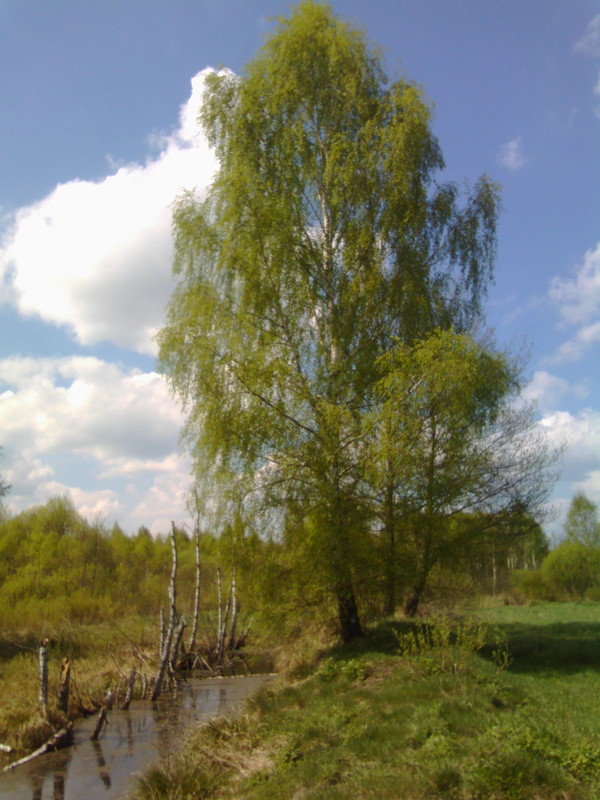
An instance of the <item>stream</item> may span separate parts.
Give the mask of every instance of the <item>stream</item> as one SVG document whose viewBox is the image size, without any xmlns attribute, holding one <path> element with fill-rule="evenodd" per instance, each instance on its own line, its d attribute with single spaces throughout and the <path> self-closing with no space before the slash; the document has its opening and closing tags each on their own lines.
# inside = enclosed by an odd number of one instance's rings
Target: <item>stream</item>
<svg viewBox="0 0 600 800">
<path fill-rule="evenodd" d="M 253 675 L 241 677 L 212 678 L 184 683 L 173 697 L 167 695 L 158 702 L 133 701 L 128 711 L 113 710 L 109 713 L 108 722 L 97 741 L 89 741 L 96 723 L 96 716 L 80 721 L 74 729 L 74 745 L 54 753 L 48 753 L 12 771 L 0 775 L 0 800 L 102 800 L 123 799 L 135 784 L 135 776 L 176 750 L 184 730 L 191 723 L 236 710 L 243 699 L 271 679 L 273 675 Z"/>
</svg>

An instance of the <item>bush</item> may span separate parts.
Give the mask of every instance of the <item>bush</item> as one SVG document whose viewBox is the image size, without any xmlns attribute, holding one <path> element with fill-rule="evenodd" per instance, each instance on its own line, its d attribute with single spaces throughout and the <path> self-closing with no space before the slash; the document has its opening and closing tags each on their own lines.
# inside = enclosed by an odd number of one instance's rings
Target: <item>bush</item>
<svg viewBox="0 0 600 800">
<path fill-rule="evenodd" d="M 583 599 L 589 591 L 600 584 L 600 548 L 589 546 L 577 541 L 568 540 L 563 542 L 545 558 L 541 568 L 543 578 L 559 598 L 568 598 Z"/>
<path fill-rule="evenodd" d="M 517 594 L 522 594 L 527 600 L 550 601 L 557 599 L 555 590 L 541 570 L 518 570 L 511 576 L 511 583 L 513 591 Z"/>
</svg>

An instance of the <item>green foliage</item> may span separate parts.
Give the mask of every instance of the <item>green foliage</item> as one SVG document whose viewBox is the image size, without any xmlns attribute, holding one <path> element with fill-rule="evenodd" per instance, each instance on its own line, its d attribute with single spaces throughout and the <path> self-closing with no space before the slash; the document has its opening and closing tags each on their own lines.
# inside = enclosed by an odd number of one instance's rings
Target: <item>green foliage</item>
<svg viewBox="0 0 600 800">
<path fill-rule="evenodd" d="M 361 681 L 366 679 L 369 673 L 368 665 L 362 661 L 357 659 L 352 659 L 336 660 L 329 658 L 323 661 L 317 673 L 322 680 L 332 680 L 340 676 L 344 676 L 353 681 Z"/>
<path fill-rule="evenodd" d="M 438 183 L 437 176 L 444 165 L 439 145 L 430 129 L 431 111 L 420 90 L 407 80 L 388 82 L 378 52 L 368 47 L 362 34 L 336 17 L 328 6 L 308 0 L 297 5 L 238 78 L 226 71 L 210 76 L 201 113 L 202 125 L 219 158 L 219 170 L 204 202 L 188 192 L 179 198 L 174 215 L 176 287 L 159 340 L 161 365 L 188 413 L 185 433 L 203 489 L 225 518 L 255 512 L 273 537 L 282 535 L 288 514 L 301 521 L 307 547 L 295 540 L 286 566 L 315 582 L 327 604 L 335 604 L 345 639 L 360 631 L 356 602 L 361 582 L 375 561 L 372 499 L 382 485 L 368 486 L 364 463 L 373 424 L 370 412 L 379 402 L 375 388 L 391 366 L 383 357 L 400 343 L 424 340 L 436 328 L 465 331 L 478 316 L 494 261 L 498 187 L 484 176 L 462 203 L 456 185 Z M 486 386 L 481 379 L 470 410 L 482 417 L 493 416 L 494 397 L 511 377 L 499 358 L 479 352 L 480 372 L 493 372 L 497 379 Z"/>
<path fill-rule="evenodd" d="M 541 571 L 545 579 L 558 596 L 564 599 L 573 598 L 583 598 L 595 586 L 600 582 L 600 548 L 587 545 L 576 539 L 571 539 L 563 542 L 548 555 L 542 564 Z"/>
<path fill-rule="evenodd" d="M 596 504 L 589 500 L 582 492 L 578 492 L 572 499 L 564 526 L 565 534 L 569 540 L 579 542 L 588 547 L 600 547 L 600 523 L 598 520 L 598 510 Z"/>
<path fill-rule="evenodd" d="M 547 601 L 557 599 L 557 587 L 550 584 L 546 576 L 541 569 L 534 570 L 518 570 L 514 572 L 511 578 L 511 589 L 518 594 L 522 594 L 525 598 L 530 600 Z"/>
<path fill-rule="evenodd" d="M 32 508 L 0 522 L 0 617 L 3 631 L 35 630 L 37 636 L 50 628 L 69 624 L 106 622 L 128 614 L 154 615 L 166 605 L 171 563 L 171 549 L 165 536 L 154 537 L 142 527 L 135 536 L 126 536 L 117 524 L 109 531 L 101 524 L 87 522 L 66 498 L 53 498 L 44 505 Z M 255 606 L 256 580 L 256 562 L 261 545 L 256 537 L 246 536 L 239 529 L 234 543 L 227 533 L 220 542 L 207 533 L 201 535 L 202 568 L 201 595 L 203 610 L 208 613 L 216 606 L 216 568 L 221 565 L 230 574 L 233 563 L 236 569 L 238 603 L 248 611 Z M 182 531 L 177 531 L 178 561 L 178 593 L 183 613 L 188 613 L 194 596 L 195 576 L 194 542 Z"/>
<path fill-rule="evenodd" d="M 432 672 L 463 671 L 467 668 L 471 655 L 481 650 L 489 636 L 487 626 L 470 620 L 453 621 L 448 615 L 434 615 L 424 622 L 418 622 L 409 632 L 397 634 L 398 650 L 400 654 L 414 658 Z"/>
</svg>

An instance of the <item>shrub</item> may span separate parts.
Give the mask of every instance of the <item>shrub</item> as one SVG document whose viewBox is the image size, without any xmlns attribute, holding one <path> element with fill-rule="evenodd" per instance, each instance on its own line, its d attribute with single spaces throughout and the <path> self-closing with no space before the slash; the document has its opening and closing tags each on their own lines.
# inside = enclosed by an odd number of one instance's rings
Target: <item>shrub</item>
<svg viewBox="0 0 600 800">
<path fill-rule="evenodd" d="M 573 540 L 568 540 L 563 542 L 544 559 L 541 570 L 544 579 L 558 596 L 582 599 L 593 587 L 598 585 L 600 576 L 600 548 L 592 547 Z"/>
<path fill-rule="evenodd" d="M 513 591 L 518 594 L 522 594 L 527 600 L 550 601 L 556 599 L 556 591 L 549 582 L 546 576 L 540 569 L 536 570 L 516 570 L 511 579 L 511 583 Z"/>
</svg>

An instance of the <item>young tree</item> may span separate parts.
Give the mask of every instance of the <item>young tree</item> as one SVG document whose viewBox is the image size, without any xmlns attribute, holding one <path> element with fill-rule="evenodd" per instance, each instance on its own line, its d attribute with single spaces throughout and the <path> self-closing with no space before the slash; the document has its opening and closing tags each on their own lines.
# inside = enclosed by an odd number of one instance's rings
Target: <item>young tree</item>
<svg viewBox="0 0 600 800">
<path fill-rule="evenodd" d="M 565 522 L 564 528 L 567 539 L 581 543 L 589 547 L 596 547 L 600 546 L 600 523 L 598 519 L 598 509 L 596 504 L 592 501 L 582 492 L 578 492 L 573 498 L 570 505 Z"/>
<path fill-rule="evenodd" d="M 364 423 L 376 400 L 374 389 L 383 372 L 380 358 L 397 340 L 410 341 L 437 326 L 465 328 L 477 316 L 493 264 L 498 203 L 496 186 L 483 177 L 461 206 L 456 186 L 436 183 L 436 175 L 444 166 L 440 148 L 430 129 L 430 109 L 417 88 L 406 80 L 388 82 L 377 52 L 367 47 L 363 35 L 335 17 L 328 6 L 310 0 L 300 3 L 276 30 L 240 78 L 228 72 L 209 75 L 201 116 L 203 128 L 219 159 L 219 169 L 205 201 L 188 192 L 179 198 L 174 211 L 175 271 L 179 281 L 169 304 L 167 322 L 158 335 L 161 364 L 188 413 L 185 436 L 214 503 L 224 503 L 226 486 L 240 497 L 251 490 L 282 510 L 293 505 L 311 525 L 323 591 L 334 600 L 344 640 L 361 633 L 355 590 L 369 535 L 361 454 L 369 434 Z"/>
<path fill-rule="evenodd" d="M 553 477 L 548 468 L 555 457 L 536 430 L 531 407 L 514 407 L 520 377 L 517 366 L 503 354 L 479 343 L 471 336 L 440 330 L 411 346 L 400 343 L 383 357 L 387 373 L 378 386 L 382 401 L 375 414 L 374 487 L 383 487 L 377 498 L 386 539 L 390 534 L 387 527 L 390 517 L 408 538 L 413 566 L 405 612 L 415 614 L 432 568 L 444 556 L 448 558 L 490 531 L 540 511 Z M 388 611 L 395 595 L 397 553 L 389 540 L 386 549 Z M 468 524 L 456 525 L 452 521 L 467 516 Z M 390 475 L 396 480 L 390 496 Z"/>
</svg>

